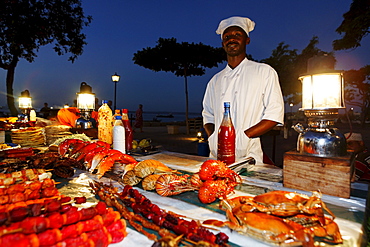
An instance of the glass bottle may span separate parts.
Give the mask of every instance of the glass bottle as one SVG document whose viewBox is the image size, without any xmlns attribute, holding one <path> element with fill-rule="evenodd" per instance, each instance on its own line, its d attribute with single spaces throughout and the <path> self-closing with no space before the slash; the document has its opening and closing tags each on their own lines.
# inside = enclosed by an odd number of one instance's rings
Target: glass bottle
<svg viewBox="0 0 370 247">
<path fill-rule="evenodd" d="M 126 147 L 126 151 L 127 153 L 131 151 L 132 149 L 133 136 L 133 132 L 129 119 L 128 114 L 128 110 L 126 109 L 122 109 L 122 121 L 125 128 L 125 132 L 126 136 L 125 137 Z"/>
<path fill-rule="evenodd" d="M 122 116 L 116 116 L 113 128 L 113 149 L 121 151 L 122 153 L 126 153 L 125 144 L 125 129 L 122 120 Z"/>
<path fill-rule="evenodd" d="M 109 144 L 112 144 L 112 133 L 113 121 L 112 112 L 110 108 L 107 103 L 108 103 L 107 99 L 102 101 L 102 105 L 98 110 L 98 139 L 105 142 Z"/>
<path fill-rule="evenodd" d="M 224 115 L 220 126 L 218 130 L 218 142 L 217 159 L 227 164 L 231 164 L 235 162 L 235 130 L 232 121 L 230 113 L 230 102 L 224 102 Z"/>
</svg>

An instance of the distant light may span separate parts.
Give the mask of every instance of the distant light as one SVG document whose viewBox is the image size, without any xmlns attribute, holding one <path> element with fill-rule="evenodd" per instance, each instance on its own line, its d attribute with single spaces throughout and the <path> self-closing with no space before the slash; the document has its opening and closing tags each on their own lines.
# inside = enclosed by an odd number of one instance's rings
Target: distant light
<svg viewBox="0 0 370 247">
<path fill-rule="evenodd" d="M 112 81 L 114 82 L 118 82 L 120 80 L 120 76 L 119 75 L 118 76 L 116 72 L 113 76 L 112 74 Z"/>
</svg>

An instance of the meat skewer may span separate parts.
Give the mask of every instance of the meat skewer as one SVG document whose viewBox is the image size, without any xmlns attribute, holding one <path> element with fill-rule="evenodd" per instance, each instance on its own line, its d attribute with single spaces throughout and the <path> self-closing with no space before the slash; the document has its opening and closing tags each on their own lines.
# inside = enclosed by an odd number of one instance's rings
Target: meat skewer
<svg viewBox="0 0 370 247">
<path fill-rule="evenodd" d="M 136 215 L 130 212 L 127 208 L 117 201 L 117 199 L 111 194 L 114 190 L 112 187 L 110 191 L 109 190 L 110 193 L 106 193 L 106 191 L 100 186 L 101 184 L 96 183 L 94 184 L 90 183 L 90 185 L 93 189 L 97 195 L 99 195 L 100 199 L 105 201 L 106 202 L 108 206 L 112 206 L 116 207 L 119 212 L 121 213 L 122 217 L 126 219 L 132 227 L 134 227 L 137 231 L 142 233 L 143 234 L 151 240 L 157 241 L 157 236 L 154 234 L 149 233 L 143 229 L 142 225 L 134 221 L 138 221 L 142 224 L 145 225 L 146 228 L 158 231 L 161 229 L 159 227 L 154 224 L 153 224 L 140 216 L 141 215 Z M 169 230 L 167 233 L 170 234 Z"/>
<path fill-rule="evenodd" d="M 150 219 L 157 225 L 165 228 L 174 232 L 178 235 L 183 235 L 185 238 L 196 242 L 201 241 L 205 241 L 214 245 L 218 245 L 222 246 L 226 245 L 228 240 L 228 236 L 221 232 L 215 235 L 197 222 L 193 220 L 189 221 L 178 217 L 175 213 L 171 212 L 167 212 L 161 209 L 156 205 L 151 203 L 149 199 L 148 199 L 137 190 L 134 189 L 130 186 L 125 186 L 123 190 L 119 195 L 120 199 L 125 205 L 133 209 L 136 214 L 142 214 L 145 218 Z"/>
<path fill-rule="evenodd" d="M 48 178 L 41 181 L 37 181 L 39 180 L 33 181 L 31 181 L 23 183 L 15 184 L 5 187 L 0 188 L 0 196 L 3 195 L 10 195 L 19 192 L 23 192 L 27 190 L 36 190 L 43 189 L 49 187 L 54 187 L 56 183 L 53 179 Z"/>
<path fill-rule="evenodd" d="M 190 221 L 179 218 L 174 212 L 166 212 L 158 207 L 157 205 L 151 203 L 149 199 L 148 199 L 130 186 L 126 185 L 121 193 L 117 193 L 117 189 L 105 185 L 101 183 L 96 182 L 90 185 L 101 198 L 107 202 L 107 205 L 115 206 L 120 211 L 122 215 L 137 231 L 141 232 L 149 238 L 149 239 L 157 241 L 158 240 L 144 230 L 142 226 L 150 229 L 154 229 L 158 232 L 163 229 L 164 229 L 173 236 L 174 234 L 167 230 L 170 230 L 176 233 L 175 237 L 181 235 L 188 240 L 195 241 L 193 242 L 205 241 L 216 246 L 225 246 L 228 240 L 228 236 L 221 232 L 216 235 L 211 232 L 194 220 Z M 133 212 L 129 211 L 127 207 L 131 208 Z M 143 224 L 142 225 L 138 224 L 137 221 Z"/>
<path fill-rule="evenodd" d="M 10 173 L 1 173 L 0 175 L 0 179 L 10 178 L 25 177 L 33 177 L 34 175 L 38 175 L 46 172 L 45 169 L 24 169 L 26 170 L 17 171 Z"/>
<path fill-rule="evenodd" d="M 116 211 L 108 211 L 104 203 L 99 205 L 96 207 L 86 208 L 78 211 L 76 210 L 71 210 L 64 213 L 60 213 L 52 210 L 51 214 L 46 216 L 42 216 L 28 217 L 21 221 L 13 223 L 6 227 L 0 230 L 0 236 L 6 235 L 10 232 L 15 231 L 19 231 L 21 228 L 21 232 L 25 234 L 40 233 L 48 229 L 61 228 L 61 227 L 77 223 L 83 221 L 89 220 L 98 215 L 104 215 L 104 219 L 107 223 L 111 223 L 119 219 L 120 219 L 120 214 Z"/>
<path fill-rule="evenodd" d="M 114 243 L 113 239 L 117 242 L 121 241 L 127 234 L 126 231 L 126 226 L 124 220 L 118 220 L 107 226 L 105 226 L 101 216 L 97 215 L 93 219 L 81 222 L 59 229 L 53 229 L 47 230 L 38 234 L 28 234 L 18 233 L 6 235 L 0 238 L 0 247 L 11 246 L 12 243 L 16 242 L 18 246 L 83 246 L 85 247 L 84 243 L 89 243 L 86 246 L 108 246 L 110 243 Z M 113 229 L 110 231 L 107 229 Z"/>
<path fill-rule="evenodd" d="M 13 207 L 7 211 L 0 212 L 0 225 L 8 225 L 11 223 L 17 222 L 22 220 L 29 216 L 38 216 L 42 214 L 56 212 L 54 211 L 58 211 L 61 213 L 65 213 L 73 208 L 71 204 L 70 205 L 71 198 L 67 197 L 51 199 L 43 199 L 33 200 L 33 203 L 28 204 L 22 204 L 18 203 L 18 206 Z"/>
<path fill-rule="evenodd" d="M 60 194 L 57 188 L 53 187 L 48 187 L 44 189 L 34 190 L 28 190 L 24 192 L 18 192 L 14 194 L 10 194 L 1 195 L 0 198 L 0 205 L 2 205 L 12 203 L 16 203 L 18 202 L 30 200 L 42 198 L 47 198 L 57 196 L 61 195 Z"/>
<path fill-rule="evenodd" d="M 38 180 L 42 181 L 47 178 L 51 178 L 52 174 L 43 169 L 25 169 L 25 170 L 13 172 L 11 173 L 0 173 L 0 186 L 7 186 L 18 183 L 22 183 L 22 182 Z"/>
<path fill-rule="evenodd" d="M 4 213 L 9 212 L 14 209 L 24 207 L 28 207 L 31 205 L 39 204 L 42 205 L 49 203 L 52 199 L 53 200 L 57 199 L 66 202 L 67 202 L 71 200 L 69 197 L 59 196 L 56 196 L 48 198 L 44 198 L 36 199 L 32 200 L 22 201 L 15 203 L 10 204 L 0 205 L 0 213 Z"/>
</svg>

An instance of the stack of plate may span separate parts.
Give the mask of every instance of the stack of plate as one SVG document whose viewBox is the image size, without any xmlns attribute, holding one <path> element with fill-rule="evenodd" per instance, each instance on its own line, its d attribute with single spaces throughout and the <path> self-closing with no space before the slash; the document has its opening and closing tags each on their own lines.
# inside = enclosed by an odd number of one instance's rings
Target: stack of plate
<svg viewBox="0 0 370 247">
<path fill-rule="evenodd" d="M 11 134 L 12 142 L 16 144 L 18 144 L 23 147 L 36 147 L 45 145 L 45 139 L 44 128 L 40 127 L 28 127 L 28 128 L 12 130 Z"/>
<path fill-rule="evenodd" d="M 48 145 L 49 145 L 55 142 L 57 139 L 62 138 L 66 136 L 72 135 L 72 133 L 70 131 L 71 127 L 70 126 L 62 125 L 51 125 L 45 127 L 46 143 Z"/>
</svg>

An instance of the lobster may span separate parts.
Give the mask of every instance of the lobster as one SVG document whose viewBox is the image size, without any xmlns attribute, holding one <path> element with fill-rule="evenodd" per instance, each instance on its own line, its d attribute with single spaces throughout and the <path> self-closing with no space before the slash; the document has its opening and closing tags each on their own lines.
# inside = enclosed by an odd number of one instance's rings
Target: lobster
<svg viewBox="0 0 370 247">
<path fill-rule="evenodd" d="M 226 198 L 226 196 L 234 191 L 234 187 L 240 183 L 241 179 L 239 175 L 228 167 L 222 161 L 214 160 L 207 160 L 202 164 L 200 169 L 198 173 L 201 180 L 203 180 L 203 183 L 199 190 L 198 196 L 199 200 L 203 203 L 210 203 L 214 201 L 218 198 Z"/>
</svg>

